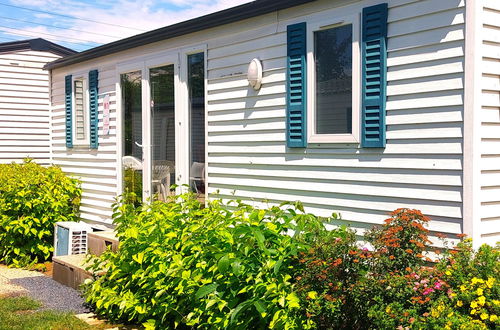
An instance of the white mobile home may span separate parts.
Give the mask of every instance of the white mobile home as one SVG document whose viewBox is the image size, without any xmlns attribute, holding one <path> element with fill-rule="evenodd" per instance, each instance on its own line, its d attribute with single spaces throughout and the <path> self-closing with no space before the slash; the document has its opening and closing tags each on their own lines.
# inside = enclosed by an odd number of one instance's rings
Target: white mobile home
<svg viewBox="0 0 500 330">
<path fill-rule="evenodd" d="M 0 163 L 20 162 L 28 156 L 39 163 L 48 165 L 50 161 L 49 99 L 49 72 L 43 69 L 46 64 L 66 55 L 74 54 L 75 51 L 39 38 L 5 43 L 0 43 Z"/>
<path fill-rule="evenodd" d="M 241 199 L 248 202 L 301 200 L 310 212 L 323 216 L 339 211 L 344 221 L 360 229 L 382 222 L 390 211 L 402 207 L 417 208 L 432 218 L 431 229 L 451 234 L 467 233 L 478 242 L 496 243 L 500 236 L 500 2 L 493 0 L 359 0 L 259 0 L 250 3 L 111 43 L 52 62 L 47 67 L 51 72 L 51 134 L 53 163 L 82 178 L 84 191 L 81 210 L 83 219 L 94 222 L 110 222 L 113 199 L 126 188 L 138 191 L 145 198 L 169 194 L 170 183 L 186 184 L 203 196 Z"/>
</svg>

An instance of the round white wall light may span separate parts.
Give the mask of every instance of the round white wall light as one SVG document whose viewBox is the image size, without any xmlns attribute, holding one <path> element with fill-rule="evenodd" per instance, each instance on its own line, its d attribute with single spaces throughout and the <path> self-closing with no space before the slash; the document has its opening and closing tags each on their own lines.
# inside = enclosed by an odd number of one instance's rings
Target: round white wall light
<svg viewBox="0 0 500 330">
<path fill-rule="evenodd" d="M 248 67 L 248 69 L 247 78 L 250 85 L 251 86 L 252 86 L 254 90 L 259 90 L 261 86 L 262 82 L 263 68 L 260 60 L 256 58 L 254 58 L 250 63 Z"/>
</svg>

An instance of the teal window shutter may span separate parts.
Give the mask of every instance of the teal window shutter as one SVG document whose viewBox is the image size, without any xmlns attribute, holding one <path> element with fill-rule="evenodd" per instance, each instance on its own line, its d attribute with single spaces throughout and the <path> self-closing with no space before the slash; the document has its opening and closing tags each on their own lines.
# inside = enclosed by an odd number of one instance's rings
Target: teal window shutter
<svg viewBox="0 0 500 330">
<path fill-rule="evenodd" d="M 386 62 L 387 54 L 387 17 L 388 7 L 386 3 L 369 7 L 363 8 L 362 21 L 362 124 L 362 147 L 373 148 L 381 148 L 385 147 L 386 141 L 385 115 L 386 93 L 386 76 L 387 66 Z"/>
<path fill-rule="evenodd" d="M 287 147 L 303 148 L 307 146 L 307 141 L 306 120 L 307 116 L 306 109 L 307 109 L 306 100 L 306 23 L 300 23 L 287 26 L 287 107 L 286 111 L 287 117 L 286 133 L 287 137 Z"/>
<path fill-rule="evenodd" d="M 90 148 L 94 149 L 98 149 L 98 70 L 91 70 L 89 73 L 89 115 L 90 121 L 89 119 L 90 127 Z"/>
<path fill-rule="evenodd" d="M 65 78 L 65 114 L 66 118 L 65 122 L 66 126 L 65 130 L 66 132 L 66 148 L 73 148 L 72 133 L 72 75 L 67 75 Z"/>
</svg>

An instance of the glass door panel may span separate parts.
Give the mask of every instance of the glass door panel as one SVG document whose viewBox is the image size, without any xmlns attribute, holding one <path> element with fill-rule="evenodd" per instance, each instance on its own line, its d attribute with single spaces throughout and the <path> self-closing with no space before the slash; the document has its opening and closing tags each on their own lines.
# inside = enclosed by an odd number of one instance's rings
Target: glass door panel
<svg viewBox="0 0 500 330">
<path fill-rule="evenodd" d="M 142 99 L 141 70 L 120 75 L 121 89 L 121 95 L 123 114 L 123 155 L 122 159 L 123 173 L 123 192 L 130 195 L 134 202 L 141 203 L 143 194 L 143 182 L 142 177 L 143 168 L 142 161 L 143 157 L 142 142 Z"/>
<path fill-rule="evenodd" d="M 189 119 L 190 123 L 189 127 L 190 141 L 190 156 L 189 183 L 192 190 L 198 194 L 199 199 L 204 199 L 205 195 L 205 85 L 204 53 L 188 54 L 188 79 L 189 101 Z"/>
<path fill-rule="evenodd" d="M 174 193 L 170 188 L 175 182 L 175 121 L 174 64 L 149 69 L 149 78 L 151 109 L 151 171 L 152 192 L 157 199 L 165 201 L 169 195 Z"/>
</svg>

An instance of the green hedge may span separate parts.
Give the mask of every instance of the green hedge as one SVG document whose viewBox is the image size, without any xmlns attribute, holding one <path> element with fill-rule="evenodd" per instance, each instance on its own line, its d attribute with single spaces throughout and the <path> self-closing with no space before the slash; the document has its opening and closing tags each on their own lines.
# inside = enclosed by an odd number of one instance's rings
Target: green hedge
<svg viewBox="0 0 500 330">
<path fill-rule="evenodd" d="M 116 211 L 114 219 L 120 243 L 120 252 L 116 254 L 109 252 L 101 258 L 102 264 L 96 269 L 107 270 L 106 275 L 99 278 L 87 288 L 87 301 L 96 307 L 97 312 L 111 319 L 141 323 L 149 327 L 168 328 L 183 326 L 198 328 L 223 328 L 236 329 L 273 327 L 278 328 L 304 328 L 306 320 L 298 312 L 299 305 L 298 298 L 293 291 L 292 276 L 295 256 L 309 247 L 304 243 L 327 231 L 316 217 L 302 212 L 301 204 L 287 205 L 261 210 L 243 204 L 223 205 L 218 201 L 211 202 L 205 207 L 195 200 L 192 195 L 182 195 L 179 202 L 157 202 L 136 211 L 131 205 L 122 205 Z M 286 235 L 295 230 L 296 236 Z"/>
<path fill-rule="evenodd" d="M 81 192 L 78 180 L 67 177 L 58 167 L 44 167 L 28 160 L 21 164 L 0 164 L 0 262 L 14 266 L 21 267 L 44 261 L 49 259 L 53 250 L 53 235 L 54 223 L 58 221 L 76 221 L 79 207 Z"/>
<path fill-rule="evenodd" d="M 477 251 L 472 250 L 470 240 L 465 240 L 436 260 L 431 260 L 427 254 L 431 248 L 426 225 L 429 220 L 419 210 L 397 209 L 384 224 L 367 231 L 365 238 L 370 243 L 371 249 L 360 247 L 354 231 L 344 228 L 328 231 L 319 217 L 304 213 L 300 203 L 288 203 L 266 209 L 256 209 L 247 205 L 234 203 L 225 206 L 216 200 L 203 207 L 188 194 L 166 203 L 158 202 L 137 209 L 132 205 L 117 205 L 114 217 L 120 241 L 120 253 L 106 252 L 94 266 L 94 270 L 107 271 L 105 275 L 87 283 L 86 298 L 98 313 L 110 319 L 144 324 L 148 328 L 255 329 L 484 329 L 500 327 L 500 250 L 484 245 Z"/>
<path fill-rule="evenodd" d="M 466 239 L 454 247 L 442 252 L 431 248 L 426 223 L 430 220 L 417 210 L 399 209 L 394 211 L 382 226 L 371 229 L 364 238 L 371 243 L 372 249 L 360 248 L 352 235 L 321 240 L 305 253 L 301 254 L 294 289 L 301 301 L 301 311 L 318 329 L 498 329 L 500 325 L 498 317 L 500 310 L 500 250 L 484 244 L 477 252 L 472 249 L 470 240 Z M 436 254 L 440 258 L 430 259 L 428 252 Z M 443 243 L 448 244 L 443 237 Z"/>
</svg>

